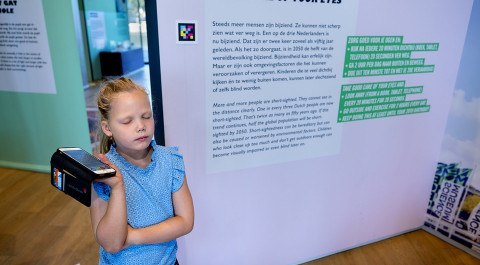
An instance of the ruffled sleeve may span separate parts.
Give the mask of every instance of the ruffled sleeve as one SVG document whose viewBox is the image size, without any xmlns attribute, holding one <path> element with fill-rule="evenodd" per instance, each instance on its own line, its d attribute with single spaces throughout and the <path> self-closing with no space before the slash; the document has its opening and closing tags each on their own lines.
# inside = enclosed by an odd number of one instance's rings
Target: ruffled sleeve
<svg viewBox="0 0 480 265">
<path fill-rule="evenodd" d="M 178 151 L 178 147 L 169 147 L 167 148 L 170 154 L 170 158 L 172 165 L 172 178 L 173 176 L 172 183 L 172 193 L 178 191 L 183 184 L 185 172 L 185 167 L 183 157 Z"/>
<path fill-rule="evenodd" d="M 109 201 L 110 196 L 111 192 L 111 188 L 107 185 L 104 183 L 93 181 L 93 186 L 95 191 L 103 200 L 108 201 Z"/>
</svg>

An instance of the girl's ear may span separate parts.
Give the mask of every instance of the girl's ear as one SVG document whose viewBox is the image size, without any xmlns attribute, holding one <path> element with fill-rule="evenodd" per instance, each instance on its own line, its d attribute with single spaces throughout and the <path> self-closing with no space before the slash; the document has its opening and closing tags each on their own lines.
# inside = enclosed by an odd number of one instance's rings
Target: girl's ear
<svg viewBox="0 0 480 265">
<path fill-rule="evenodd" d="M 111 131 L 110 132 L 110 128 L 107 121 L 102 121 L 101 124 L 102 131 L 109 137 L 111 137 L 113 135 Z"/>
</svg>

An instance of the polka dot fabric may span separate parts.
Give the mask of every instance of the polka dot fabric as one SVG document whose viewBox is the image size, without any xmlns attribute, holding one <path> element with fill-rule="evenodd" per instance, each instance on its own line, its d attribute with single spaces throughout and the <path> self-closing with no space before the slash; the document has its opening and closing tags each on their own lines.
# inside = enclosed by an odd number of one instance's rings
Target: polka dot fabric
<svg viewBox="0 0 480 265">
<path fill-rule="evenodd" d="M 106 155 L 112 163 L 118 167 L 124 178 L 127 207 L 127 213 L 128 223 L 134 228 L 140 228 L 150 226 L 156 224 L 174 216 L 173 209 L 172 198 L 171 194 L 177 191 L 182 186 L 185 173 L 183 158 L 178 152 L 178 148 L 158 146 L 153 140 L 151 144 L 154 149 L 152 156 L 152 162 L 144 169 L 131 164 L 118 154 L 114 146 L 111 149 Z M 142 245 L 130 247 L 118 253 L 108 253 L 100 246 L 100 260 L 99 264 L 174 264 L 176 257 L 176 252 L 177 248 L 176 241 L 172 241 L 160 244 Z M 110 187 L 102 183 L 94 182 L 93 185 L 96 192 L 104 200 L 108 201 L 110 196 Z"/>
</svg>

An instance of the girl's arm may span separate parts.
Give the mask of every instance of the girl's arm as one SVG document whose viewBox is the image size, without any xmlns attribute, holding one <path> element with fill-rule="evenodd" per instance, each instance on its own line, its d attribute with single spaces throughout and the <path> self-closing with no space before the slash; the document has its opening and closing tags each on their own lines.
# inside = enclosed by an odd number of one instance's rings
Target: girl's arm
<svg viewBox="0 0 480 265">
<path fill-rule="evenodd" d="M 103 179 L 97 179 L 96 181 L 102 182 L 111 187 L 111 191 L 110 198 L 108 202 L 99 197 L 99 196 L 92 187 L 92 193 L 90 210 L 91 218 L 92 228 L 96 241 L 108 252 L 115 253 L 123 249 L 127 236 L 128 225 L 127 222 L 127 214 L 125 192 L 123 178 L 120 172 L 104 155 L 100 155 L 99 157 L 101 161 L 108 164 L 116 170 L 116 175 L 112 177 Z"/>
<path fill-rule="evenodd" d="M 126 246 L 144 244 L 150 244 L 167 242 L 189 233 L 193 229 L 194 221 L 194 211 L 192 198 L 187 183 L 186 176 L 184 176 L 184 181 L 180 189 L 172 194 L 172 198 L 174 210 L 174 217 L 168 219 L 159 223 L 148 227 L 136 229 L 129 227 Z"/>
</svg>

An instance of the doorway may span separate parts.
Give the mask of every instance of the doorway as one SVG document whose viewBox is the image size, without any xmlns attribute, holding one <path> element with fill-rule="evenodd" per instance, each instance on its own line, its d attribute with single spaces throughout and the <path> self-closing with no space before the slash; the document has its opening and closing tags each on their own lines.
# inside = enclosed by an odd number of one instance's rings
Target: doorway
<svg viewBox="0 0 480 265">
<path fill-rule="evenodd" d="M 123 76 L 131 79 L 145 88 L 150 96 L 151 92 L 150 71 L 147 31 L 147 24 L 145 6 L 145 0 L 72 0 L 73 4 L 78 6 L 78 22 L 77 37 L 79 44 L 79 51 L 82 63 L 82 73 L 84 81 L 84 94 L 92 149 L 92 153 L 98 155 L 99 138 L 97 132 L 99 121 L 97 116 L 96 97 L 99 90 L 105 81 Z"/>
</svg>

